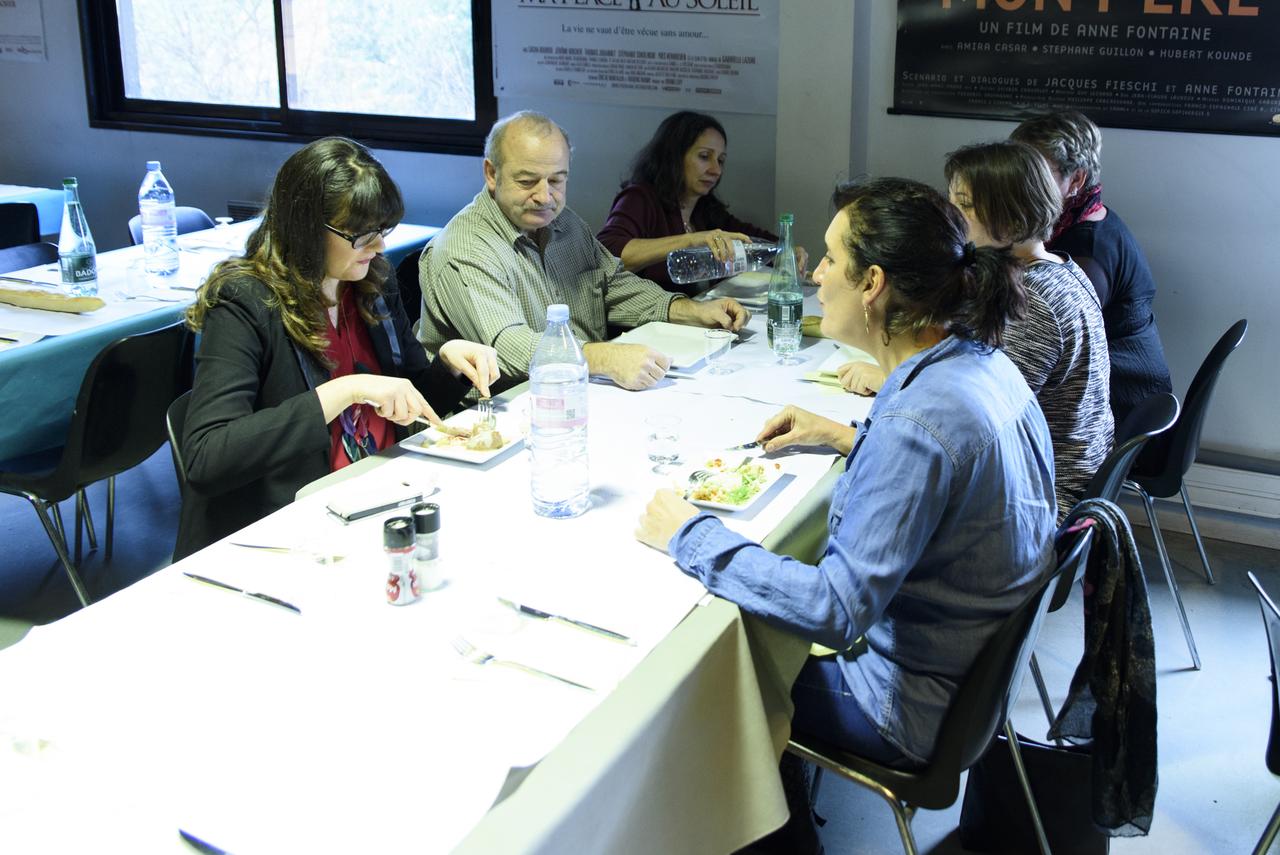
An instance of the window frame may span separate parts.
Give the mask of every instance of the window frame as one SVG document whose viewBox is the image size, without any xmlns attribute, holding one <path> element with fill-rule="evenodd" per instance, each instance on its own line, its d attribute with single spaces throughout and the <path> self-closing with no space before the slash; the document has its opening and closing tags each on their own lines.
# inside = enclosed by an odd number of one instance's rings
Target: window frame
<svg viewBox="0 0 1280 855">
<path fill-rule="evenodd" d="M 350 136 L 374 147 L 450 154 L 481 155 L 484 139 L 498 112 L 493 86 L 490 0 L 471 0 L 473 67 L 475 74 L 476 119 L 471 121 L 301 110 L 288 107 L 284 55 L 282 0 L 273 0 L 276 30 L 276 53 L 281 107 L 250 107 L 128 98 L 125 94 L 120 34 L 115 0 L 78 0 L 90 127 L 278 141 L 307 142 L 326 135 Z"/>
</svg>

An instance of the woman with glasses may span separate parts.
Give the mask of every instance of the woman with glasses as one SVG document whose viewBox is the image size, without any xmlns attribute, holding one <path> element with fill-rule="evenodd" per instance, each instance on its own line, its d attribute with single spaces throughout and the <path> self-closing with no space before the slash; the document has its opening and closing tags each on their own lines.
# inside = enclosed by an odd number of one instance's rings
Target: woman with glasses
<svg viewBox="0 0 1280 855">
<path fill-rule="evenodd" d="M 175 559 L 186 555 L 288 504 L 302 485 L 394 443 L 397 425 L 407 425 L 420 417 L 439 423 L 437 411 L 452 407 L 474 386 L 485 396 L 498 374 L 496 355 L 491 347 L 460 340 L 447 342 L 431 362 L 410 329 L 391 265 L 383 256 L 384 238 L 404 215 L 401 194 L 381 164 L 363 146 L 343 138 L 324 138 L 306 146 L 287 159 L 275 178 L 261 224 L 249 238 L 244 255 L 217 265 L 186 315 L 189 327 L 202 334 L 191 400 L 182 436 L 189 488 L 182 510 Z"/>
<path fill-rule="evenodd" d="M 1040 406 L 1015 366 L 999 348 L 1007 323 L 1024 305 L 1021 266 L 1007 249 L 975 246 L 967 237 L 965 219 L 939 192 L 912 180 L 888 178 L 839 188 L 834 198 L 838 210 L 825 235 L 825 254 L 815 271 L 824 335 L 871 353 L 888 375 L 864 425 L 850 426 L 790 406 L 767 422 L 757 436 L 769 453 L 793 446 L 827 446 L 847 456 L 846 469 L 832 492 L 826 550 L 815 567 L 768 551 L 687 502 L 674 490 L 658 491 L 640 521 L 637 538 L 671 554 L 680 568 L 744 610 L 840 653 L 808 659 L 793 688 L 794 727 L 881 763 L 906 769 L 929 761 L 944 714 L 983 645 L 1053 565 L 1054 503 L 1051 444 Z M 808 810 L 792 802 L 793 826 L 753 851 L 813 852 L 813 832 L 803 830 Z M 858 637 L 865 637 L 865 652 L 853 650 Z"/>
<path fill-rule="evenodd" d="M 667 117 L 634 159 L 630 175 L 615 198 L 608 219 L 596 238 L 623 262 L 625 268 L 658 283 L 667 290 L 692 295 L 705 289 L 706 283 L 673 284 L 666 268 L 666 255 L 675 250 L 706 245 L 718 259 L 727 260 L 733 256 L 732 240 L 776 242 L 777 238 L 773 233 L 734 217 L 715 192 L 723 173 L 727 152 L 727 136 L 721 123 L 709 115 L 683 110 Z M 802 276 L 806 273 L 807 253 L 797 248 L 797 268 Z"/>
</svg>

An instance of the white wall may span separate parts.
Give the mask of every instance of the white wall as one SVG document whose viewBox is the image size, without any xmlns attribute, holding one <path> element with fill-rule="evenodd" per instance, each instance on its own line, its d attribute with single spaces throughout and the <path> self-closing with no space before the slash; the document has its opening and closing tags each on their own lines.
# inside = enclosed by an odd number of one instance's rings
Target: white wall
<svg viewBox="0 0 1280 855">
<path fill-rule="evenodd" d="M 1240 317 L 1250 319 L 1247 340 L 1225 366 L 1201 440 L 1204 448 L 1280 461 L 1280 336 L 1276 335 L 1280 308 L 1280 242 L 1275 239 L 1280 216 L 1280 139 L 1117 129 L 1104 129 L 1103 174 L 1104 200 L 1121 214 L 1144 248 L 1157 282 L 1156 314 L 1176 393 L 1181 398 L 1200 363 L 1218 337 Z M 896 4 L 857 0 L 869 13 L 869 106 L 861 126 L 866 139 L 866 162 L 853 164 L 854 172 L 905 175 L 943 187 L 942 168 L 945 153 L 965 143 L 1007 137 L 1014 123 L 891 115 Z"/>
</svg>

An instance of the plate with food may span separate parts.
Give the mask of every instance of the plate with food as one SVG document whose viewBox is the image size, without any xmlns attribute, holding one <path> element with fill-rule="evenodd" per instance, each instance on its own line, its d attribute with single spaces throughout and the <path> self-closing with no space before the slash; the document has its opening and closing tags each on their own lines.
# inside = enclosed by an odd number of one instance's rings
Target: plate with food
<svg viewBox="0 0 1280 855">
<path fill-rule="evenodd" d="M 413 452 L 476 464 L 485 463 L 523 441 L 524 434 L 518 414 L 507 412 L 495 412 L 495 423 L 492 427 L 482 424 L 474 410 L 469 410 L 444 420 L 445 429 L 430 427 L 401 441 L 400 446 Z"/>
<path fill-rule="evenodd" d="M 731 511 L 740 511 L 751 507 L 782 475 L 780 463 L 763 458 L 751 457 L 743 459 L 731 454 L 729 459 L 718 457 L 705 460 L 691 472 L 687 480 L 688 499 L 691 503 L 706 508 Z"/>
</svg>

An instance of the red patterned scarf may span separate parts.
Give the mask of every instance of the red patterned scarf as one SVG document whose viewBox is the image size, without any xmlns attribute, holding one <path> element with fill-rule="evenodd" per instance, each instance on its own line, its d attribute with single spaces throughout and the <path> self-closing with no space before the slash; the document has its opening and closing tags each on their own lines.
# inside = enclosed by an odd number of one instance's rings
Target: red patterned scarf
<svg viewBox="0 0 1280 855">
<path fill-rule="evenodd" d="M 1099 184 L 1087 192 L 1078 195 L 1072 199 L 1066 200 L 1071 204 L 1067 205 L 1055 225 L 1048 243 L 1051 245 L 1066 230 L 1104 208 L 1102 200 L 1102 186 Z"/>
</svg>

